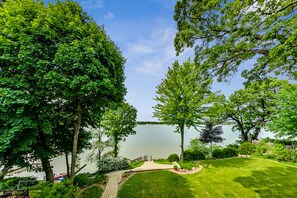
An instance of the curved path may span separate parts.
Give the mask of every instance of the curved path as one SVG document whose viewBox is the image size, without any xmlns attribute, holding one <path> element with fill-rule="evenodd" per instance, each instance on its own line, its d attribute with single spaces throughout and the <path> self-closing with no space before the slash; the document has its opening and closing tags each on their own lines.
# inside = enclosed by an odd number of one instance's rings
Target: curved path
<svg viewBox="0 0 297 198">
<path fill-rule="evenodd" d="M 122 175 L 125 171 L 116 171 L 107 174 L 109 178 L 108 182 L 104 191 L 103 194 L 102 198 L 116 198 L 119 185 L 120 181 L 121 181 Z M 173 167 L 173 165 L 166 165 L 154 163 L 153 161 L 145 161 L 143 165 L 134 169 L 131 170 L 134 171 L 138 171 L 155 170 L 172 169 Z"/>
</svg>

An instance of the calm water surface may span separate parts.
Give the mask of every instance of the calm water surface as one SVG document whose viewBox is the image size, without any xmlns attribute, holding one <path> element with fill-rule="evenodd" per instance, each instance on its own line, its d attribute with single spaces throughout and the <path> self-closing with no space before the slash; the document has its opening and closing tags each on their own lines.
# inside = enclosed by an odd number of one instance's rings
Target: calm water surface
<svg viewBox="0 0 297 198">
<path fill-rule="evenodd" d="M 135 129 L 137 134 L 127 137 L 125 142 L 120 142 L 120 149 L 119 156 L 126 157 L 130 159 L 134 159 L 144 155 L 151 155 L 154 159 L 161 158 L 167 158 L 169 154 L 175 153 L 180 154 L 180 134 L 175 132 L 175 126 L 163 125 L 138 125 Z M 239 132 L 237 131 L 234 132 L 231 130 L 232 126 L 230 125 L 223 125 L 223 129 L 224 133 L 221 137 L 225 138 L 224 142 L 219 144 L 219 145 L 223 146 L 234 143 L 239 139 Z M 65 156 L 55 158 L 52 160 L 53 170 L 55 174 L 64 173 L 66 172 L 65 166 Z M 87 166 L 80 172 L 96 172 L 96 164 L 87 161 L 87 157 L 91 150 L 87 150 L 80 155 L 82 165 L 87 163 Z M 190 128 L 185 130 L 185 140 L 184 138 L 185 149 L 189 144 L 190 140 L 194 138 L 199 137 L 199 133 L 194 128 Z M 18 175 L 23 176 L 34 175 L 41 179 L 44 175 L 44 173 L 32 173 L 24 172 Z M 266 132 L 263 130 L 260 135 L 261 138 L 266 137 L 274 137 L 270 132 Z"/>
</svg>

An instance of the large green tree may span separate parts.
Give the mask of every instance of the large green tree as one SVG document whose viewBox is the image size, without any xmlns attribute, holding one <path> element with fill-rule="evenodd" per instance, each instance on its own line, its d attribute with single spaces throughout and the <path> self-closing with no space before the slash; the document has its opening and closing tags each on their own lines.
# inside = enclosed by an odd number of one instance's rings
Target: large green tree
<svg viewBox="0 0 297 198">
<path fill-rule="evenodd" d="M 168 69 L 166 76 L 162 81 L 157 87 L 157 94 L 155 98 L 157 102 L 156 106 L 154 106 L 154 116 L 158 118 L 158 119 L 171 125 L 177 125 L 177 132 L 181 134 L 181 160 L 183 160 L 184 146 L 184 133 L 185 127 L 195 126 L 202 123 L 202 119 L 206 112 L 207 112 L 207 108 L 206 104 L 210 103 L 209 96 L 211 95 L 210 88 L 211 80 L 203 78 L 203 76 L 199 74 L 198 68 L 189 60 L 180 65 L 177 61 L 173 63 L 172 67 Z"/>
<path fill-rule="evenodd" d="M 103 28 L 97 25 L 82 9 L 78 4 L 70 1 L 60 2 L 46 6 L 41 1 L 27 0 L 7 0 L 0 7 L 0 80 L 1 88 L 0 135 L 3 142 L 0 146 L 0 152 L 12 151 L 18 153 L 17 151 L 30 153 L 36 158 L 41 160 L 48 181 L 53 181 L 53 174 L 49 160 L 64 149 L 57 149 L 58 143 L 54 142 L 60 137 L 72 137 L 72 154 L 71 173 L 73 177 L 75 170 L 79 133 L 87 125 L 95 125 L 105 107 L 114 102 L 121 102 L 125 93 L 123 66 L 125 61 L 119 50 L 106 34 Z M 62 130 L 73 135 L 55 136 L 55 129 Z"/>
<path fill-rule="evenodd" d="M 186 48 L 195 46 L 196 57 L 196 61 L 202 62 L 201 68 L 215 76 L 220 80 L 225 80 L 235 72 L 237 72 L 240 65 L 247 60 L 256 59 L 255 63 L 249 68 L 243 72 L 243 75 L 251 79 L 256 79 L 260 76 L 273 72 L 277 74 L 287 74 L 292 77 L 297 78 L 296 67 L 297 59 L 296 55 L 297 51 L 296 45 L 297 39 L 296 26 L 297 28 L 297 17 L 296 13 L 297 7 L 297 0 L 255 0 L 184 0 L 180 0 L 176 3 L 174 20 L 177 22 L 177 27 L 178 31 L 175 38 L 175 46 L 177 54 L 181 52 Z"/>
<path fill-rule="evenodd" d="M 297 85 L 295 84 L 287 84 L 276 94 L 276 98 L 273 101 L 273 102 L 277 108 L 272 109 L 272 114 L 271 112 L 269 123 L 268 125 L 269 129 L 277 134 L 277 136 L 291 138 L 296 138 L 297 136 Z"/>
<path fill-rule="evenodd" d="M 241 135 L 242 141 L 246 141 L 258 139 L 258 136 L 261 131 L 261 128 L 265 128 L 268 118 L 271 113 L 271 109 L 277 109 L 278 107 L 273 104 L 272 101 L 275 97 L 275 94 L 280 90 L 283 85 L 288 83 L 287 81 L 279 80 L 272 78 L 267 78 L 267 79 L 260 81 L 255 82 L 248 84 L 242 89 L 235 91 L 223 105 L 224 107 L 224 116 L 230 120 L 236 122 L 232 129 L 238 131 L 240 131 Z"/>
<path fill-rule="evenodd" d="M 125 102 L 121 104 L 114 108 L 109 109 L 104 113 L 102 123 L 101 123 L 106 135 L 111 141 L 111 143 L 113 147 L 113 155 L 114 157 L 118 157 L 119 149 L 119 145 L 118 145 L 120 141 L 125 141 L 125 138 L 130 135 L 136 134 L 136 131 L 134 129 L 136 125 L 137 111 L 133 106 Z"/>
</svg>

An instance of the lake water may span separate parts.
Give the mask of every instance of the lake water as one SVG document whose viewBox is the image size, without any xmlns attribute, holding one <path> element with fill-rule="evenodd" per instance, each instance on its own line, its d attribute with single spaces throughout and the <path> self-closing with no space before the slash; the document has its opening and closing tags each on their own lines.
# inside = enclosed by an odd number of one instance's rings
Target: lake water
<svg viewBox="0 0 297 198">
<path fill-rule="evenodd" d="M 136 134 L 131 136 L 127 137 L 125 142 L 120 142 L 120 149 L 119 156 L 126 157 L 130 159 L 134 159 L 146 155 L 151 155 L 154 159 L 163 158 L 167 158 L 169 154 L 175 153 L 180 154 L 180 134 L 175 132 L 175 126 L 163 125 L 139 125 L 135 128 Z M 224 134 L 221 136 L 226 139 L 221 143 L 219 145 L 223 146 L 234 143 L 239 139 L 239 132 L 237 131 L 234 132 L 231 130 L 232 126 L 230 125 L 223 125 Z M 61 156 L 53 159 L 52 162 L 54 174 L 55 172 L 57 174 L 66 172 L 65 166 L 65 157 Z M 87 163 L 87 166 L 80 172 L 96 172 L 96 163 L 88 162 L 87 157 L 91 150 L 87 150 L 80 155 L 82 165 Z M 184 143 L 185 149 L 189 144 L 190 140 L 194 138 L 199 137 L 199 133 L 194 128 L 190 128 L 185 130 L 185 134 Z M 32 175 L 36 176 L 40 179 L 42 179 L 45 173 L 32 173 L 24 172 L 19 174 L 19 176 L 23 176 Z M 269 137 L 274 137 L 270 132 L 265 132 L 263 129 L 259 136 L 260 138 Z"/>
</svg>

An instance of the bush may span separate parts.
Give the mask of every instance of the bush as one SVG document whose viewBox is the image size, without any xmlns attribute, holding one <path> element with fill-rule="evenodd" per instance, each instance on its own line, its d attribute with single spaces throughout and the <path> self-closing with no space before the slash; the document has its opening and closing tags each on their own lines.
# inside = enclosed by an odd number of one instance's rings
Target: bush
<svg viewBox="0 0 297 198">
<path fill-rule="evenodd" d="M 229 158 L 229 157 L 233 157 L 237 156 L 237 150 L 234 149 L 230 147 L 226 147 L 228 148 L 225 148 L 222 150 L 224 154 L 224 157 Z"/>
<path fill-rule="evenodd" d="M 171 162 L 178 161 L 179 161 L 179 156 L 178 155 L 174 153 L 175 154 L 168 155 L 170 156 L 166 159 Z"/>
<path fill-rule="evenodd" d="M 272 155 L 274 159 L 281 161 L 290 161 L 290 151 L 287 149 L 286 149 L 284 145 L 280 144 L 274 144 L 273 148 L 272 149 Z"/>
<path fill-rule="evenodd" d="M 244 143 L 240 145 L 238 149 L 238 153 L 242 155 L 251 155 L 255 150 L 255 145 L 249 142 L 244 142 Z"/>
<path fill-rule="evenodd" d="M 129 161 L 127 159 L 115 158 L 106 158 L 108 159 L 103 159 L 98 161 L 97 165 L 98 169 L 98 172 L 102 173 L 106 173 L 114 171 L 128 169 L 129 167 Z"/>
<path fill-rule="evenodd" d="M 89 179 L 88 174 L 84 173 L 79 173 L 81 174 L 76 175 L 73 180 L 73 184 L 76 186 L 80 187 L 84 187 L 90 184 L 89 183 L 90 177 Z"/>
<path fill-rule="evenodd" d="M 179 162 L 181 169 L 192 170 L 192 168 L 196 166 L 196 164 L 192 161 L 189 161 L 185 162 Z"/>
<path fill-rule="evenodd" d="M 237 144 L 229 144 L 225 147 L 227 148 L 231 148 L 237 151 L 238 151 L 239 145 Z"/>
<path fill-rule="evenodd" d="M 178 170 L 178 166 L 176 165 L 175 165 L 172 167 L 176 170 Z"/>
<path fill-rule="evenodd" d="M 193 161 L 194 160 L 193 153 L 189 150 L 185 150 L 184 152 L 184 156 L 183 160 L 186 161 Z"/>
<path fill-rule="evenodd" d="M 82 191 L 81 196 L 81 198 L 100 198 L 103 191 L 101 187 L 99 186 L 93 186 L 91 187 L 86 189 Z"/>
<path fill-rule="evenodd" d="M 193 160 L 205 160 L 206 158 L 204 154 L 202 152 L 198 151 L 192 151 L 192 154 Z"/>
<path fill-rule="evenodd" d="M 265 140 L 261 140 L 259 144 L 256 146 L 255 153 L 253 153 L 257 156 L 269 156 L 270 153 L 272 148 L 271 147 Z"/>
<path fill-rule="evenodd" d="M 19 183 L 19 181 L 25 181 L 20 184 L 20 188 L 23 189 L 30 186 L 34 186 L 34 185 L 38 184 L 37 178 L 33 177 L 11 177 L 13 178 L 8 178 L 1 181 L 0 182 L 0 191 L 2 191 L 6 189 L 17 189 L 17 187 Z M 28 182 L 25 182 L 26 181 Z"/>
<path fill-rule="evenodd" d="M 32 191 L 30 191 L 30 197 L 33 198 L 41 198 L 39 197 L 45 198 L 60 197 L 67 198 L 71 198 L 76 197 L 77 191 L 78 191 L 78 187 L 71 185 L 71 182 L 69 181 L 63 181 L 65 182 L 54 183 L 56 184 L 46 183 L 42 183 L 38 184 L 38 190 Z"/>
<path fill-rule="evenodd" d="M 225 155 L 222 149 L 215 149 L 214 151 L 213 149 L 212 156 L 213 158 L 218 159 L 224 158 Z"/>
</svg>

